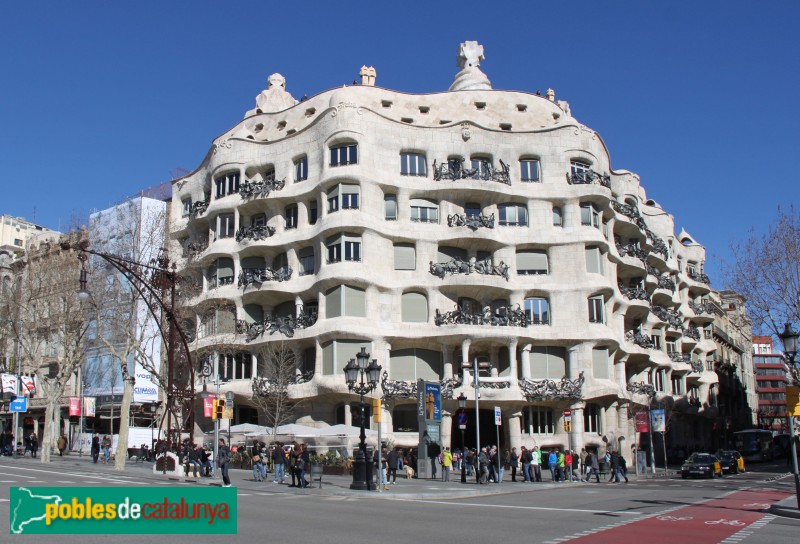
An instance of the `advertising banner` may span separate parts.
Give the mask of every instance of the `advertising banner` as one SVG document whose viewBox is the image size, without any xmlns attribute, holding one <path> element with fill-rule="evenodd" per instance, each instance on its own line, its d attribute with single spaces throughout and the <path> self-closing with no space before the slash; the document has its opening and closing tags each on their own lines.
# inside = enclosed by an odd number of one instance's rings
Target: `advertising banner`
<svg viewBox="0 0 800 544">
<path fill-rule="evenodd" d="M 440 384 L 436 383 L 431 383 L 425 382 L 425 400 L 426 420 L 441 421 L 441 397 Z"/>
<path fill-rule="evenodd" d="M 146 487 L 11 487 L 10 502 L 15 506 L 9 509 L 9 534 L 237 534 L 237 490 L 233 488 L 218 488 L 205 486 L 196 488 L 150 486 Z"/>
<path fill-rule="evenodd" d="M 80 417 L 81 413 L 80 397 L 69 397 L 69 416 Z"/>
<path fill-rule="evenodd" d="M 648 421 L 647 412 L 642 411 L 635 414 L 635 428 L 636 432 L 649 432 L 649 426 Z"/>
<path fill-rule="evenodd" d="M 213 414 L 213 402 L 216 398 L 216 394 L 211 394 L 203 400 L 204 417 L 211 418 Z"/>
<path fill-rule="evenodd" d="M 11 374 L 2 374 L 0 378 L 2 381 L 2 392 L 5 396 L 5 394 L 12 395 L 17 394 L 18 380 L 18 376 Z"/>
<path fill-rule="evenodd" d="M 653 432 L 665 432 L 665 410 L 661 409 L 651 410 L 651 415 Z"/>
<path fill-rule="evenodd" d="M 21 388 L 21 394 L 27 397 L 33 398 L 37 395 L 36 378 L 33 376 L 20 376 Z"/>
<path fill-rule="evenodd" d="M 96 413 L 96 397 L 84 397 L 84 403 L 83 409 L 84 407 L 84 413 L 85 417 L 95 417 Z"/>
<path fill-rule="evenodd" d="M 158 402 L 158 389 L 156 385 L 152 380 L 152 374 L 143 368 L 137 361 L 135 364 L 135 379 L 133 395 L 133 402 L 139 404 Z"/>
</svg>

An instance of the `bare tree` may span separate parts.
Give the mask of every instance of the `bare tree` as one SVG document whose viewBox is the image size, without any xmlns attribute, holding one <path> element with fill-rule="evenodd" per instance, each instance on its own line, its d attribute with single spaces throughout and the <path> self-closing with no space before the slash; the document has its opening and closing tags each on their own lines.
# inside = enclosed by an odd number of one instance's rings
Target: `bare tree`
<svg viewBox="0 0 800 544">
<path fill-rule="evenodd" d="M 731 244 L 732 262 L 725 263 L 724 270 L 727 282 L 731 288 L 745 297 L 754 332 L 776 336 L 783 330 L 785 323 L 797 323 L 800 319 L 800 214 L 791 206 L 787 212 L 779 208 L 775 222 L 769 226 L 766 233 L 760 236 L 752 229 L 747 239 Z M 792 370 L 794 381 L 800 385 L 800 370 L 795 366 Z"/>
<path fill-rule="evenodd" d="M 298 372 L 299 365 L 294 351 L 283 341 L 265 343 L 255 351 L 258 362 L 258 376 L 252 380 L 252 398 L 259 408 L 267 425 L 272 428 L 273 437 L 279 426 L 293 422 L 295 418 L 296 411 L 303 401 L 303 398 L 293 398 L 290 393 L 289 386 L 300 383 L 308 379 Z"/>
</svg>

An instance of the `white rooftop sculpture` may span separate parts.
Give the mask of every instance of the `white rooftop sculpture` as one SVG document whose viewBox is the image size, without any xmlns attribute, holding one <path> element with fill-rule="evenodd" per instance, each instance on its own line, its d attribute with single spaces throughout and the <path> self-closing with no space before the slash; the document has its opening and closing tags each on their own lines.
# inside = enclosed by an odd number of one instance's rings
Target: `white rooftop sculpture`
<svg viewBox="0 0 800 544">
<path fill-rule="evenodd" d="M 258 113 L 272 113 L 282 111 L 291 107 L 299 102 L 285 90 L 286 79 L 279 73 L 274 73 L 268 77 L 268 88 L 260 93 L 256 98 L 256 109 L 248 111 L 246 115 L 250 115 Z"/>
<path fill-rule="evenodd" d="M 472 90 L 488 90 L 492 89 L 491 84 L 488 78 L 479 68 L 481 61 L 485 59 L 483 47 L 476 41 L 467 41 L 460 44 L 457 59 L 457 63 L 461 70 L 455 77 L 453 84 L 450 86 L 449 91 Z"/>
</svg>

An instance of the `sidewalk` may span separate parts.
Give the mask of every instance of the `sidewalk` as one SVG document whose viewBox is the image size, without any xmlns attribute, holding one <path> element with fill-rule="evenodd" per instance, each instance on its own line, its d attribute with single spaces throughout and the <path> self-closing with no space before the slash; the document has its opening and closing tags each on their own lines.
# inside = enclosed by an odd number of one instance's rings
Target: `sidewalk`
<svg viewBox="0 0 800 544">
<path fill-rule="evenodd" d="M 232 485 L 240 490 L 240 494 L 257 493 L 277 493 L 405 500 L 455 499 L 552 489 L 597 485 L 593 483 L 559 483 L 545 482 L 532 484 L 519 482 L 512 483 L 508 477 L 500 484 L 477 485 L 474 475 L 467 477 L 467 483 L 462 484 L 460 472 L 451 473 L 449 482 L 443 482 L 439 479 L 431 480 L 409 479 L 398 477 L 396 485 L 389 485 L 389 490 L 375 491 L 350 490 L 352 475 L 323 475 L 321 488 L 319 480 L 315 480 L 310 487 L 301 489 L 273 483 L 274 473 L 269 473 L 265 482 L 253 481 L 252 469 L 229 469 Z M 93 464 L 90 455 L 79 456 L 72 454 L 64 457 L 53 456 L 51 465 L 44 465 L 37 459 L 26 458 L 14 459 L 7 457 L 0 458 L 0 466 L 12 467 L 16 464 L 30 468 L 54 468 L 84 471 L 88 474 L 116 475 L 122 478 L 146 479 L 156 485 L 182 484 L 216 486 L 221 485 L 221 479 L 210 478 L 178 477 L 152 472 L 152 462 L 139 463 L 127 462 L 125 472 L 116 472 L 113 465 Z M 291 484 L 291 478 L 287 476 L 287 482 Z M 629 474 L 633 481 L 637 478 Z"/>
</svg>

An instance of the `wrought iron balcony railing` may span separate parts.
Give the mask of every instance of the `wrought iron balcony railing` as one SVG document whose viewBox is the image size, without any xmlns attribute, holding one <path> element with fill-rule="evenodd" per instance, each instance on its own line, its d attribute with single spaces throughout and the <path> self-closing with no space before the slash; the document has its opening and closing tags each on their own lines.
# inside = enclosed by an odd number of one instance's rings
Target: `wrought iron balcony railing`
<svg viewBox="0 0 800 544">
<path fill-rule="evenodd" d="M 652 349 L 654 346 L 654 344 L 650 337 L 644 334 L 632 331 L 627 331 L 625 335 L 626 342 L 636 345 L 644 349 Z"/>
<path fill-rule="evenodd" d="M 465 226 L 474 231 L 481 227 L 490 228 L 490 229 L 494 228 L 495 222 L 495 217 L 493 213 L 491 216 L 479 215 L 453 214 L 448 216 L 448 227 L 458 227 Z"/>
<path fill-rule="evenodd" d="M 437 309 L 434 320 L 436 326 L 449 325 L 477 325 L 500 326 L 509 326 L 528 327 L 529 321 L 526 312 L 517 305 L 517 309 L 510 306 L 498 308 L 493 311 L 487 306 L 482 313 L 473 313 L 457 305 L 454 310 L 443 314 Z"/>
<path fill-rule="evenodd" d="M 260 284 L 266 282 L 273 281 L 282 282 L 291 279 L 293 271 L 291 267 L 286 266 L 275 269 L 271 268 L 257 269 L 246 268 L 241 271 L 238 278 L 238 287 L 244 287 L 253 284 Z"/>
<path fill-rule="evenodd" d="M 475 261 L 466 261 L 456 256 L 455 258 L 445 263 L 435 263 L 430 260 L 430 273 L 442 279 L 447 275 L 464 274 L 468 275 L 474 272 L 483 275 L 495 275 L 503 277 L 508 281 L 510 276 L 509 271 L 509 266 L 502 261 L 497 265 L 494 265 L 490 259 Z"/>
<path fill-rule="evenodd" d="M 462 179 L 471 179 L 487 181 L 494 181 L 510 185 L 510 176 L 509 167 L 500 159 L 500 169 L 495 168 L 490 161 L 481 161 L 478 167 L 468 169 L 464 168 L 464 160 L 458 161 L 449 161 L 438 166 L 434 160 L 433 169 L 433 176 L 435 181 L 446 180 L 450 180 L 454 181 Z"/>
<path fill-rule="evenodd" d="M 696 315 L 707 314 L 714 314 L 714 307 L 706 302 L 698 304 L 693 301 L 689 301 L 688 305 Z"/>
<path fill-rule="evenodd" d="M 657 276 L 658 280 L 658 288 L 664 289 L 669 291 L 674 292 L 675 288 L 675 283 L 669 276 L 665 275 L 660 275 L 662 276 Z"/>
<path fill-rule="evenodd" d="M 653 314 L 661 321 L 667 323 L 670 328 L 681 330 L 683 329 L 683 316 L 678 311 L 659 305 L 653 305 L 651 308 Z"/>
<path fill-rule="evenodd" d="M 704 372 L 705 366 L 701 360 L 692 360 L 691 363 L 690 362 L 693 372 L 700 373 Z"/>
<path fill-rule="evenodd" d="M 583 398 L 583 394 L 582 389 L 584 381 L 584 374 L 582 371 L 576 379 L 570 379 L 565 376 L 559 381 L 551 379 L 535 380 L 524 378 L 519 381 L 519 386 L 528 402 L 537 401 L 559 399 L 573 399 L 578 400 Z"/>
<path fill-rule="evenodd" d="M 639 394 L 644 395 L 652 399 L 656 394 L 655 387 L 651 384 L 647 384 L 643 382 L 629 382 L 626 388 L 628 392 L 635 394 Z"/>
<path fill-rule="evenodd" d="M 610 174 L 601 174 L 594 171 L 590 170 L 588 171 L 572 174 L 567 174 L 567 180 L 570 185 L 587 184 L 599 184 L 607 188 L 611 188 L 610 179 Z"/>
<path fill-rule="evenodd" d="M 639 300 L 650 301 L 651 297 L 647 291 L 643 288 L 639 286 L 631 287 L 625 287 L 621 282 L 617 284 L 621 294 L 630 300 Z"/>
<path fill-rule="evenodd" d="M 684 329 L 683 334 L 688 337 L 699 341 L 700 339 L 700 333 L 697 327 L 691 326 L 690 324 L 690 326 Z"/>
<path fill-rule="evenodd" d="M 197 216 L 197 215 L 201 215 L 207 211 L 209 205 L 209 201 L 197 201 L 192 204 L 188 214 L 191 219 Z"/>
<path fill-rule="evenodd" d="M 283 190 L 285 183 L 285 178 L 280 180 L 275 179 L 273 172 L 264 179 L 260 181 L 246 180 L 240 185 L 239 192 L 240 196 L 244 199 L 255 198 L 266 198 L 273 191 Z"/>
<path fill-rule="evenodd" d="M 289 385 L 296 385 L 306 383 L 312 380 L 315 372 L 309 371 L 301 374 L 299 371 L 290 373 L 282 378 L 280 377 L 256 377 L 252 379 L 252 391 L 254 396 L 263 398 L 285 394 Z"/>
<path fill-rule="evenodd" d="M 381 381 L 381 387 L 384 399 L 401 399 L 416 398 L 418 389 L 416 381 L 391 380 L 388 377 L 388 372 L 384 370 Z M 440 382 L 441 397 L 450 399 L 453 399 L 453 389 L 462 386 L 463 380 L 459 375 L 458 377 L 445 379 Z"/>
<path fill-rule="evenodd" d="M 243 320 L 236 320 L 236 330 L 237 334 L 244 334 L 247 342 L 251 342 L 265 333 L 271 334 L 278 332 L 287 337 L 293 337 L 296 330 L 311 327 L 317 320 L 317 313 L 313 312 L 308 314 L 302 312 L 296 317 L 287 316 L 285 317 L 267 317 L 262 322 L 247 323 Z"/>
<path fill-rule="evenodd" d="M 201 256 L 203 252 L 207 250 L 209 244 L 207 240 L 196 240 L 191 242 L 186 246 L 187 256 L 190 261 L 195 260 Z"/>
<path fill-rule="evenodd" d="M 691 363 L 692 359 L 691 354 L 687 353 L 677 352 L 669 352 L 669 357 L 673 362 L 684 363 Z"/>
<path fill-rule="evenodd" d="M 256 241 L 267 239 L 275 233 L 275 228 L 265 225 L 240 227 L 235 234 L 235 238 L 238 243 L 245 239 Z"/>
<path fill-rule="evenodd" d="M 210 278 L 208 284 L 208 289 L 213 289 L 224 286 L 231 285 L 233 284 L 233 276 L 228 276 L 230 277 Z"/>
<path fill-rule="evenodd" d="M 644 262 L 646 261 L 648 253 L 639 247 L 636 242 L 628 242 L 627 244 L 617 241 L 616 243 L 616 247 L 620 256 L 624 257 L 627 256 L 635 257 Z"/>
<path fill-rule="evenodd" d="M 690 279 L 702 283 L 706 284 L 710 284 L 710 278 L 706 274 L 698 272 L 694 270 L 690 269 L 687 273 Z"/>
</svg>

